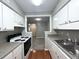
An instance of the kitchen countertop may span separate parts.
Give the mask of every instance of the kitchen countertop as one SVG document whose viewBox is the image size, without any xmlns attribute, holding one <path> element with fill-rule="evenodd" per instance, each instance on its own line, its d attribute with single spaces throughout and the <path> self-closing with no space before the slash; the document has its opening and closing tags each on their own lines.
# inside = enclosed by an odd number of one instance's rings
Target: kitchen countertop
<svg viewBox="0 0 79 59">
<path fill-rule="evenodd" d="M 78 50 L 79 50 L 79 46 L 74 47 Z"/>
<path fill-rule="evenodd" d="M 11 52 L 20 45 L 23 43 L 9 43 L 11 42 L 7 43 L 9 42 L 3 42 L 5 43 L 0 43 L 0 59 L 2 59 L 3 58 Z"/>
<path fill-rule="evenodd" d="M 69 53 L 69 52 L 56 42 L 54 41 L 53 41 L 61 50 L 62 48 L 62 51 L 66 53 L 70 58 L 75 59 L 76 59 L 76 55 L 73 55 Z"/>
<path fill-rule="evenodd" d="M 48 40 L 49 39 L 53 42 L 65 53 L 71 58 L 74 59 L 76 59 L 76 55 L 72 55 L 66 50 L 55 41 L 55 40 L 62 39 L 63 39 L 63 37 L 56 35 L 51 35 L 53 36 L 48 36 Z"/>
</svg>

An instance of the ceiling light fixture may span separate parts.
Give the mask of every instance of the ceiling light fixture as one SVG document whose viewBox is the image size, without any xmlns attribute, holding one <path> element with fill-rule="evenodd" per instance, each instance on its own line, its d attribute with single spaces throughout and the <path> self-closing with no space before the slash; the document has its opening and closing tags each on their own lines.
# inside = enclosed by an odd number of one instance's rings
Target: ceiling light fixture
<svg viewBox="0 0 79 59">
<path fill-rule="evenodd" d="M 43 1 L 41 0 L 32 0 L 32 3 L 36 6 L 40 6 L 41 5 Z"/>
<path fill-rule="evenodd" d="M 36 21 L 41 21 L 43 19 L 39 18 L 35 18 Z"/>
</svg>

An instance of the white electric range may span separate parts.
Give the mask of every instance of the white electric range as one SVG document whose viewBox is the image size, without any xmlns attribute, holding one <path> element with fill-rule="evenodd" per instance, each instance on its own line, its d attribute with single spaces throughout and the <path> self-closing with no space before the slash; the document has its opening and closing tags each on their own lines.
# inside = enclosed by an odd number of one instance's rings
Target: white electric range
<svg viewBox="0 0 79 59">
<path fill-rule="evenodd" d="M 31 37 L 29 37 L 18 36 L 16 37 L 12 38 L 11 37 L 10 42 L 17 42 L 24 43 Z"/>
<path fill-rule="evenodd" d="M 24 56 L 26 56 L 26 55 L 29 50 L 31 46 L 31 37 L 30 36 L 28 37 L 18 36 L 13 38 L 12 39 L 11 37 L 10 42 L 13 42 L 24 43 Z"/>
</svg>

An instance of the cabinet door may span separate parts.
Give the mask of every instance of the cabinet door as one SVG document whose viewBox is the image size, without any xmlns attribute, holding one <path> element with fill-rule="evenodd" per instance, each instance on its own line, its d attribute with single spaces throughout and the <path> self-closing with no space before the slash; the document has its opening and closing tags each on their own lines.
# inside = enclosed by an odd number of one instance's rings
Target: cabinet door
<svg viewBox="0 0 79 59">
<path fill-rule="evenodd" d="M 59 20 L 59 14 L 56 14 L 53 18 L 53 27 L 54 29 L 58 29 L 60 21 Z"/>
<path fill-rule="evenodd" d="M 56 29 L 61 29 L 61 25 L 67 24 L 68 22 L 68 5 L 64 6 L 53 18 L 53 22 L 55 30 Z"/>
<path fill-rule="evenodd" d="M 72 59 L 60 49 L 58 49 L 57 52 L 58 58 L 61 59 Z M 58 46 L 58 48 L 59 48 L 59 47 Z"/>
<path fill-rule="evenodd" d="M 18 21 L 19 19 L 18 25 L 23 26 L 23 23 L 22 16 L 18 15 L 19 16 Z"/>
<path fill-rule="evenodd" d="M 79 21 L 79 0 L 71 0 L 69 3 L 69 20 L 73 22 L 74 21 Z"/>
<path fill-rule="evenodd" d="M 25 26 L 25 20 L 23 16 L 22 19 L 23 23 L 22 21 L 24 28 Z"/>
<path fill-rule="evenodd" d="M 56 45 L 56 44 L 51 41 L 52 45 L 52 47 L 51 51 L 53 51 L 54 59 L 59 59 L 58 50 L 58 49 Z"/>
<path fill-rule="evenodd" d="M 15 18 L 14 22 L 14 26 L 23 26 L 24 22 L 23 24 L 23 20 L 22 16 L 18 15 L 20 14 L 14 13 L 14 18 Z"/>
<path fill-rule="evenodd" d="M 72 59 L 64 52 L 54 43 L 52 43 L 53 49 L 55 53 L 54 52 L 55 58 L 56 59 Z"/>
<path fill-rule="evenodd" d="M 52 57 L 52 59 L 54 58 L 55 59 L 72 59 L 64 53 L 56 44 L 57 43 L 52 42 L 49 38 L 48 40 L 50 48 L 49 46 L 49 49 L 50 53 Z"/>
<path fill-rule="evenodd" d="M 2 59 L 13 59 L 12 52 L 5 57 Z"/>
<path fill-rule="evenodd" d="M 17 14 L 18 13 L 14 12 L 14 26 L 17 25 L 17 20 L 18 22 L 17 18 Z"/>
<path fill-rule="evenodd" d="M 5 5 L 4 4 L 2 5 L 3 9 L 3 27 L 6 28 L 5 30 L 10 27 L 11 28 L 12 27 L 13 28 L 14 23 L 13 25 L 14 21 L 13 23 L 14 17 L 14 15 L 12 10 Z"/>
<path fill-rule="evenodd" d="M 65 5 L 59 12 L 59 23 L 60 21 L 59 25 L 63 25 L 68 23 L 68 5 Z"/>
<path fill-rule="evenodd" d="M 23 26 L 24 26 L 25 22 L 24 21 L 24 17 L 20 16 L 21 18 L 21 20 L 20 25 Z"/>
<path fill-rule="evenodd" d="M 13 59 L 22 59 L 23 55 L 22 57 L 22 49 L 21 44 L 20 46 L 16 48 L 13 52 Z"/>
<path fill-rule="evenodd" d="M 0 1 L 0 32 L 2 28 L 2 6 Z"/>
<path fill-rule="evenodd" d="M 57 59 L 56 48 L 54 44 L 53 45 L 52 41 L 50 41 L 51 45 L 51 46 L 49 50 L 52 57 L 52 59 Z"/>
</svg>

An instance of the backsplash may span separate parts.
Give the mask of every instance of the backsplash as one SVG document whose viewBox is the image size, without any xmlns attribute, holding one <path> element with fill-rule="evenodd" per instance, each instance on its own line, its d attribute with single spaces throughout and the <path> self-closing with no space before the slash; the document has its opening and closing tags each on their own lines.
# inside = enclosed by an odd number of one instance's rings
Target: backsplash
<svg viewBox="0 0 79 59">
<path fill-rule="evenodd" d="M 68 36 L 66 37 L 71 38 L 72 41 L 74 42 L 76 42 L 74 41 L 79 42 L 79 30 L 55 30 L 59 35 Z"/>
<path fill-rule="evenodd" d="M 24 28 L 15 27 L 14 31 L 6 31 L 0 32 L 0 42 L 6 42 L 6 38 L 9 34 L 10 35 L 18 33 L 21 33 L 22 32 Z"/>
</svg>

